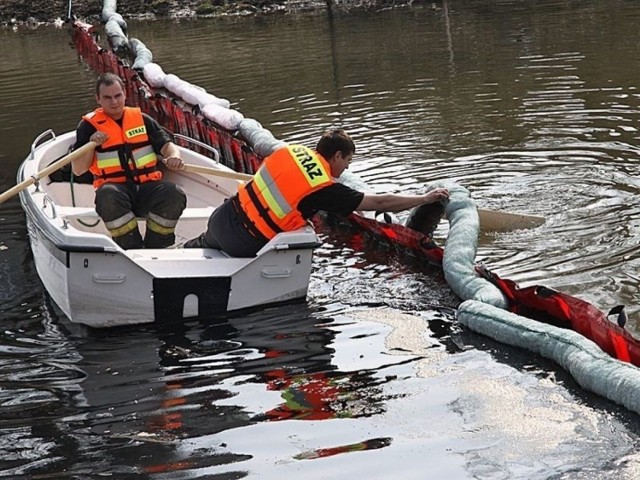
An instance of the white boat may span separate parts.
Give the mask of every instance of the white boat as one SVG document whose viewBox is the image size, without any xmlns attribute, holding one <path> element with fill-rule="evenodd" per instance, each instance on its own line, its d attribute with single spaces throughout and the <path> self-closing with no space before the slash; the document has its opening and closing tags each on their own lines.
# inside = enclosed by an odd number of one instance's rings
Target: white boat
<svg viewBox="0 0 640 480">
<path fill-rule="evenodd" d="M 165 178 L 183 187 L 188 197 L 187 206 L 176 228 L 176 245 L 166 249 L 145 249 L 123 250 L 112 240 L 94 208 L 94 187 L 89 184 L 53 181 L 47 176 L 20 191 L 20 198 L 26 217 L 31 248 L 38 274 L 51 297 L 71 321 L 95 327 L 103 327 L 173 321 L 194 316 L 207 316 L 259 306 L 306 298 L 311 269 L 313 249 L 320 244 L 311 226 L 279 234 L 252 258 L 232 258 L 222 251 L 211 249 L 180 249 L 183 242 L 202 233 L 213 210 L 236 191 L 240 180 L 190 172 L 165 170 Z M 31 178 L 38 180 L 40 172 L 53 162 L 69 153 L 70 146 L 75 142 L 75 131 L 56 136 L 51 129 L 37 137 L 26 160 L 20 166 L 17 179 L 19 183 Z M 231 173 L 231 169 L 190 149 L 179 147 L 185 163 Z M 144 231 L 145 219 L 139 219 L 140 229 Z M 209 148 L 195 141 L 198 146 Z"/>
</svg>

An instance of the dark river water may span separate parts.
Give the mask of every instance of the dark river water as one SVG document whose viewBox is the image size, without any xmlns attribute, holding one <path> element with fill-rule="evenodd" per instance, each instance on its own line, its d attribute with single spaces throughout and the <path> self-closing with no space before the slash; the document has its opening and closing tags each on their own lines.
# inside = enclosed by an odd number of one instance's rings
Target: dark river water
<svg viewBox="0 0 640 480">
<path fill-rule="evenodd" d="M 320 231 L 325 243 L 317 252 L 307 303 L 177 326 L 91 331 L 70 323 L 50 301 L 36 274 L 20 203 L 15 199 L 0 205 L 0 478 L 137 478 L 170 479 L 304 478 L 441 479 L 640 479 L 638 416 L 579 388 L 567 373 L 540 357 L 499 344 L 460 328 L 453 313 L 458 303 L 439 271 L 373 245 L 357 247 L 347 231 Z M 129 33 L 146 43 L 163 69 L 232 102 L 245 116 L 257 119 L 279 139 L 313 146 L 322 130 L 333 124 L 347 128 L 358 147 L 352 168 L 374 191 L 416 193 L 433 180 L 452 179 L 468 187 L 480 207 L 541 215 L 548 219 L 541 228 L 481 236 L 478 257 L 496 272 L 521 284 L 542 284 L 584 298 L 605 311 L 617 304 L 627 305 L 630 330 L 639 334 L 640 163 L 638 159 L 640 2 L 618 0 L 464 0 L 408 9 L 337 16 L 318 15 L 144 22 L 129 21 Z M 78 58 L 66 28 L 45 27 L 0 30 L 0 192 L 14 185 L 16 172 L 36 136 L 50 127 L 59 133 L 74 129 L 81 115 L 93 109 L 94 73 Z"/>
</svg>

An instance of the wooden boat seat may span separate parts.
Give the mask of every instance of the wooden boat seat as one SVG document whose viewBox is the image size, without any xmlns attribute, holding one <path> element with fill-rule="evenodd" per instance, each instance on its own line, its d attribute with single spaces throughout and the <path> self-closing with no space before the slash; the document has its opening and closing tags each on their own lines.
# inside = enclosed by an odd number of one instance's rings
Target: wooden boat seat
<svg viewBox="0 0 640 480">
<path fill-rule="evenodd" d="M 101 220 L 94 207 L 77 207 L 63 206 L 57 205 L 55 209 L 57 215 L 68 220 L 76 219 L 93 220 Z M 209 218 L 215 209 L 214 207 L 186 207 L 179 220 L 205 220 Z"/>
</svg>

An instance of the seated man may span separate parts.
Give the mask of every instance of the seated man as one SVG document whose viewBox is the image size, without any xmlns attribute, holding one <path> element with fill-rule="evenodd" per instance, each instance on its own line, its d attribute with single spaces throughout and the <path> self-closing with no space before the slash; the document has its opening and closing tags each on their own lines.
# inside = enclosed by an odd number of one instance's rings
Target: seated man
<svg viewBox="0 0 640 480">
<path fill-rule="evenodd" d="M 185 243 L 184 248 L 218 248 L 233 256 L 242 257 L 253 256 L 271 239 L 279 232 L 295 230 L 307 224 L 307 220 L 320 210 L 347 216 L 354 211 L 399 211 L 444 200 L 450 196 L 446 188 L 438 188 L 421 195 L 378 194 L 362 193 L 335 181 L 348 166 L 355 152 L 355 144 L 347 133 L 341 128 L 324 132 L 314 151 L 300 145 L 288 145 L 277 150 L 265 159 L 252 180 L 238 188 L 239 192 L 214 211 L 209 220 L 207 231 Z"/>
<path fill-rule="evenodd" d="M 175 226 L 186 205 L 186 196 L 179 186 L 162 180 L 162 173 L 158 168 L 158 153 L 163 156 L 164 162 L 169 169 L 176 170 L 184 168 L 178 148 L 155 120 L 141 112 L 139 108 L 125 107 L 126 96 L 123 81 L 116 74 L 106 73 L 99 77 L 96 84 L 96 99 L 100 107 L 83 117 L 77 128 L 75 150 L 92 140 L 100 146 L 71 162 L 74 174 L 80 175 L 88 170 L 93 174 L 96 191 L 95 202 L 97 212 L 103 220 L 113 239 L 122 249 L 151 248 L 166 248 L 175 242 Z M 146 217 L 146 234 L 143 240 L 135 217 Z"/>
</svg>

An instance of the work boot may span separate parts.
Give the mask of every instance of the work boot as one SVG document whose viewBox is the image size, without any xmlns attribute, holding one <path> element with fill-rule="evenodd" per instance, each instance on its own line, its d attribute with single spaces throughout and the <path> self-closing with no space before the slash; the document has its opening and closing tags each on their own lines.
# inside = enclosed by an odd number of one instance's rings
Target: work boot
<svg viewBox="0 0 640 480">
<path fill-rule="evenodd" d="M 197 237 L 191 239 L 184 243 L 183 248 L 206 248 L 206 246 L 204 242 L 205 232 Z"/>
<path fill-rule="evenodd" d="M 168 234 L 160 234 L 148 228 L 147 229 L 144 240 L 144 248 L 158 249 L 167 248 L 175 243 L 175 235 L 173 232 Z"/>
<path fill-rule="evenodd" d="M 140 233 L 139 228 L 134 229 L 123 235 L 117 236 L 112 236 L 113 240 L 122 248 L 126 250 L 131 249 L 139 249 L 143 248 L 143 240 Z"/>
</svg>

